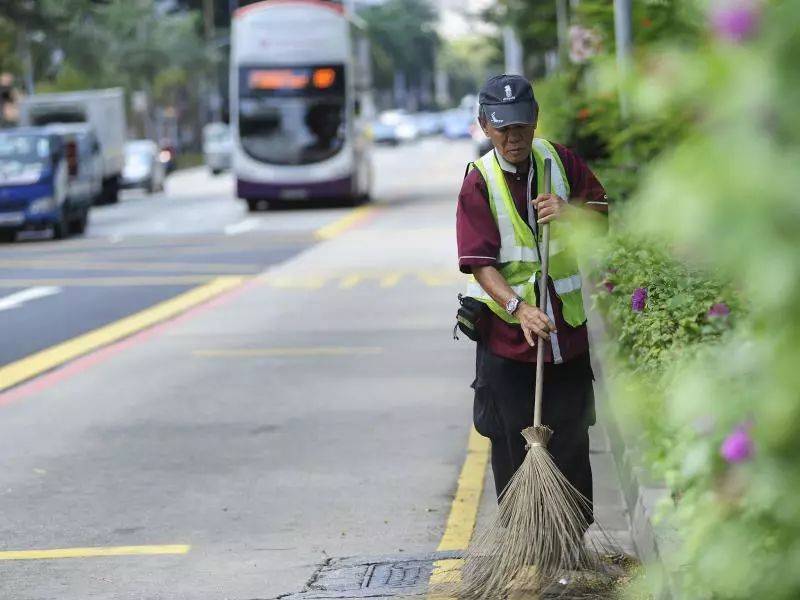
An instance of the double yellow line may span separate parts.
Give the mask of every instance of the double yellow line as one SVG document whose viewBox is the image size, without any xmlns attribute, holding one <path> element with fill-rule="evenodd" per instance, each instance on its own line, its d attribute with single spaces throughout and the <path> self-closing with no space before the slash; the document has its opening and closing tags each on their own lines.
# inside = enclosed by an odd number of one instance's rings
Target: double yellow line
<svg viewBox="0 0 800 600">
<path fill-rule="evenodd" d="M 242 284 L 247 279 L 243 277 L 226 276 L 216 278 L 211 281 L 135 314 L 94 330 L 11 363 L 0 368 L 0 392 L 33 378 L 86 354 L 135 334 L 142 330 L 174 317 L 186 311 Z"/>
</svg>

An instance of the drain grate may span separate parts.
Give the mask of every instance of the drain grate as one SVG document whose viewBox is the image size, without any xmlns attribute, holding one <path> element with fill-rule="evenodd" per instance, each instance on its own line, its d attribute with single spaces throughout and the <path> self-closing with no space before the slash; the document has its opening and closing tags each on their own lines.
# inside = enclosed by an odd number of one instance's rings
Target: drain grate
<svg viewBox="0 0 800 600">
<path fill-rule="evenodd" d="M 282 596 L 281 600 L 350 600 L 368 598 L 379 598 L 383 600 L 413 598 L 418 599 L 424 596 L 430 574 L 435 560 L 458 558 L 461 554 L 456 552 L 436 552 L 412 557 L 393 555 L 366 558 L 362 557 L 331 559 L 319 567 L 301 592 Z"/>
<path fill-rule="evenodd" d="M 421 571 L 421 565 L 413 563 L 398 563 L 388 564 L 384 563 L 370 565 L 362 584 L 362 589 L 367 588 L 392 588 L 411 587 L 416 585 L 420 579 Z"/>
</svg>

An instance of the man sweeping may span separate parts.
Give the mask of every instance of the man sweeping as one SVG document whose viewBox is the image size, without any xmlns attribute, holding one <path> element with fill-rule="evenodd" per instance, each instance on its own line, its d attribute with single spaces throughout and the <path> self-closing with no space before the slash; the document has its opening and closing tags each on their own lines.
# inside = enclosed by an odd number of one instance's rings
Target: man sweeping
<svg viewBox="0 0 800 600">
<path fill-rule="evenodd" d="M 544 344 L 542 423 L 555 431 L 547 447 L 558 469 L 591 502 L 585 510 L 586 523 L 592 523 L 592 476 L 589 455 L 588 427 L 594 423 L 594 400 L 581 275 L 567 235 L 573 211 L 594 211 L 607 216 L 608 202 L 604 189 L 582 159 L 565 147 L 534 137 L 539 111 L 531 83 L 519 75 L 501 75 L 490 78 L 480 92 L 478 121 L 494 148 L 470 166 L 459 194 L 456 223 L 460 271 L 473 275 L 467 294 L 485 304 L 477 333 L 474 421 L 477 431 L 491 440 L 491 460 L 498 499 L 527 454 L 525 441 L 520 432 L 533 424 L 533 402 L 538 344 Z M 544 223 L 550 223 L 547 311 L 541 311 L 536 281 L 542 259 L 541 230 Z M 551 177 L 552 193 L 544 193 L 542 172 L 547 158 L 552 162 Z"/>
</svg>

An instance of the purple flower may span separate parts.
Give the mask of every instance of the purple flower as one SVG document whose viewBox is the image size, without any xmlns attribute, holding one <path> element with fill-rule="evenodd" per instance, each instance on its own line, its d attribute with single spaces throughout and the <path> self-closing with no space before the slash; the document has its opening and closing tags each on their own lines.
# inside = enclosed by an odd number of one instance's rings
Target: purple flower
<svg viewBox="0 0 800 600">
<path fill-rule="evenodd" d="M 603 285 L 609 294 L 613 292 L 615 288 L 615 284 L 608 280 L 603 281 Z"/>
<path fill-rule="evenodd" d="M 746 461 L 752 457 L 754 450 L 752 439 L 751 439 L 746 425 L 739 425 L 724 440 L 720 449 L 720 453 L 727 462 L 734 464 Z"/>
<path fill-rule="evenodd" d="M 723 302 L 713 304 L 707 312 L 707 317 L 727 317 L 731 312 L 729 307 Z"/>
<path fill-rule="evenodd" d="M 735 43 L 740 43 L 749 38 L 754 34 L 759 22 L 759 14 L 755 0 L 724 0 L 718 3 L 711 9 L 710 19 L 711 25 L 717 37 Z"/>
<path fill-rule="evenodd" d="M 640 312 L 644 309 L 646 302 L 648 293 L 646 288 L 639 287 L 635 289 L 631 297 L 631 307 L 634 312 Z"/>
</svg>

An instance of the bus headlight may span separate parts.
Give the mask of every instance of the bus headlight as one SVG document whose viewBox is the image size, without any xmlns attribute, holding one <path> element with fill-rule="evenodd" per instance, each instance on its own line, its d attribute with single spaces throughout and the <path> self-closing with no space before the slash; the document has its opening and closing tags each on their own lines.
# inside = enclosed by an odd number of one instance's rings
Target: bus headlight
<svg viewBox="0 0 800 600">
<path fill-rule="evenodd" d="M 49 196 L 37 199 L 30 203 L 28 211 L 31 214 L 39 214 L 46 213 L 52 211 L 55 207 L 55 202 L 54 198 Z"/>
</svg>

